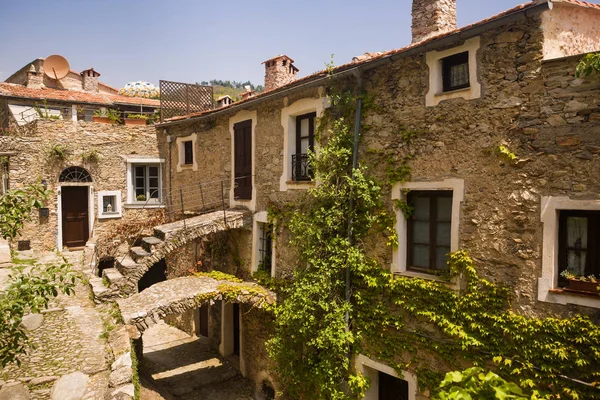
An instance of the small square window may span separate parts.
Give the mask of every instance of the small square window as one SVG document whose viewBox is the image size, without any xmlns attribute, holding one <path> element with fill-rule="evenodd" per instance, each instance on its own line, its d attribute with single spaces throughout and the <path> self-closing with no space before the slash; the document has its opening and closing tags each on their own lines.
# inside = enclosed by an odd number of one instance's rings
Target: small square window
<svg viewBox="0 0 600 400">
<path fill-rule="evenodd" d="M 98 194 L 98 219 L 117 218 L 121 217 L 121 191 L 99 191 Z"/>
<path fill-rule="evenodd" d="M 183 141 L 184 149 L 184 164 L 187 165 L 192 165 L 193 163 L 193 142 L 191 141 L 185 141 L 184 143 Z"/>
<path fill-rule="evenodd" d="M 469 87 L 470 86 L 469 67 L 469 51 L 457 54 L 442 59 L 442 67 L 443 91 L 446 92 Z"/>
<path fill-rule="evenodd" d="M 574 210 L 561 210 L 559 213 L 559 248 L 558 252 L 559 268 L 559 273 L 567 270 L 573 274 L 579 276 L 589 276 L 594 275 L 600 278 L 600 211 Z M 559 287 L 567 286 L 568 281 L 559 275 Z"/>
</svg>

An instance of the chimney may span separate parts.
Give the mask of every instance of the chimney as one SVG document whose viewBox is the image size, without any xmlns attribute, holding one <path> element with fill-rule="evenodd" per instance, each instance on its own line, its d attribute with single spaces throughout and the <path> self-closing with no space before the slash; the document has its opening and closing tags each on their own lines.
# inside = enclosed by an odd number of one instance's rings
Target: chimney
<svg viewBox="0 0 600 400">
<path fill-rule="evenodd" d="M 81 72 L 80 74 L 83 78 L 83 82 L 82 86 L 84 91 L 93 92 L 98 92 L 98 78 L 101 74 L 95 71 L 92 67 Z"/>
<path fill-rule="evenodd" d="M 37 71 L 35 67 L 32 63 L 31 65 L 28 72 L 27 73 L 27 81 L 26 86 L 29 88 L 37 89 L 41 89 L 43 86 L 43 73 L 39 71 Z"/>
<path fill-rule="evenodd" d="M 249 85 L 247 85 L 244 87 L 245 91 L 241 93 L 240 94 L 241 100 L 245 100 L 251 97 L 255 94 L 255 90 L 254 92 Z"/>
<path fill-rule="evenodd" d="M 412 43 L 420 42 L 434 36 L 457 29 L 456 10 L 456 0 L 413 0 L 412 5 Z"/>
<path fill-rule="evenodd" d="M 216 99 L 217 107 L 215 108 L 221 108 L 229 105 L 233 103 L 233 102 L 232 98 L 228 95 L 224 95 Z"/>
<path fill-rule="evenodd" d="M 264 87 L 265 91 L 273 90 L 290 83 L 296 80 L 296 75 L 299 70 L 293 65 L 294 60 L 283 54 L 265 61 L 261 64 L 265 64 L 265 80 Z"/>
</svg>

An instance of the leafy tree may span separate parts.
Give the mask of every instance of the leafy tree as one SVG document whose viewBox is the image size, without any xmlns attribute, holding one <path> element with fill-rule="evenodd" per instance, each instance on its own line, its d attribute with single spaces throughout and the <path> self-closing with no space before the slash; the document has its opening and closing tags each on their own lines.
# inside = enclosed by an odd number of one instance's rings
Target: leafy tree
<svg viewBox="0 0 600 400">
<path fill-rule="evenodd" d="M 63 257 L 63 262 L 58 265 L 35 265 L 27 273 L 24 266 L 16 267 L 14 273 L 10 275 L 8 287 L 5 291 L 0 293 L 0 361 L 3 367 L 10 362 L 16 362 L 20 365 L 19 356 L 25 352 L 29 342 L 26 331 L 22 324 L 23 316 L 27 313 L 37 313 L 42 309 L 48 307 L 50 299 L 61 293 L 69 295 L 73 294 L 77 278 L 77 274 L 72 269 L 68 262 Z"/>
<path fill-rule="evenodd" d="M 576 77 L 585 76 L 589 76 L 595 72 L 596 74 L 600 74 L 600 51 L 595 53 L 590 53 L 584 56 L 577 66 L 576 69 Z"/>
<path fill-rule="evenodd" d="M 34 185 L 30 185 L 22 189 L 16 189 L 6 192 L 0 199 L 0 237 L 11 240 L 18 236 L 19 232 L 23 227 L 25 222 L 31 219 L 31 213 L 33 209 L 41 207 L 44 201 L 48 199 L 50 191 L 45 189 L 39 183 Z"/>
</svg>

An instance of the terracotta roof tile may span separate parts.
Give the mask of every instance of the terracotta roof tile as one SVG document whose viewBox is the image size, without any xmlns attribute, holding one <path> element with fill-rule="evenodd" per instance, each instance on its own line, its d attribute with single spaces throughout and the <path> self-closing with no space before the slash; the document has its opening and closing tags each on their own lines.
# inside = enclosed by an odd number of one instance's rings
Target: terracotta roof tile
<svg viewBox="0 0 600 400">
<path fill-rule="evenodd" d="M 600 4 L 591 3 L 583 1 L 573 0 L 560 0 L 556 1 L 554 2 L 564 2 L 583 7 L 596 9 L 600 10 Z"/>
<path fill-rule="evenodd" d="M 148 106 L 159 107 L 160 101 L 155 99 L 133 98 L 116 94 L 100 93 L 92 93 L 80 91 L 55 89 L 49 88 L 35 89 L 16 84 L 0 82 L 0 96 L 18 97 L 32 99 L 42 99 L 51 100 L 74 103 L 88 103 L 106 105 L 116 104 L 129 105 L 144 105 Z"/>
</svg>

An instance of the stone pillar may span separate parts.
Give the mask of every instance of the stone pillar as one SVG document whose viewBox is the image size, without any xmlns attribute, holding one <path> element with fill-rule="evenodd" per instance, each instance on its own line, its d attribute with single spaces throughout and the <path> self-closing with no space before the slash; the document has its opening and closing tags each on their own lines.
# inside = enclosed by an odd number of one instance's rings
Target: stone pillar
<svg viewBox="0 0 600 400">
<path fill-rule="evenodd" d="M 272 90 L 290 83 L 297 79 L 296 75 L 299 70 L 293 65 L 294 60 L 283 54 L 265 61 L 261 64 L 265 64 L 265 80 L 264 85 L 265 91 Z"/>
<path fill-rule="evenodd" d="M 451 31 L 457 28 L 456 11 L 456 0 L 413 0 L 412 5 L 412 43 L 416 43 L 437 35 Z"/>
<path fill-rule="evenodd" d="M 40 71 L 36 71 L 36 70 L 33 64 L 32 64 L 27 74 L 27 82 L 26 86 L 29 88 L 37 89 L 41 89 L 43 86 L 43 73 Z"/>
<path fill-rule="evenodd" d="M 83 78 L 83 82 L 82 87 L 84 91 L 93 92 L 98 92 L 98 78 L 101 74 L 96 71 L 92 68 L 80 72 Z"/>
</svg>

